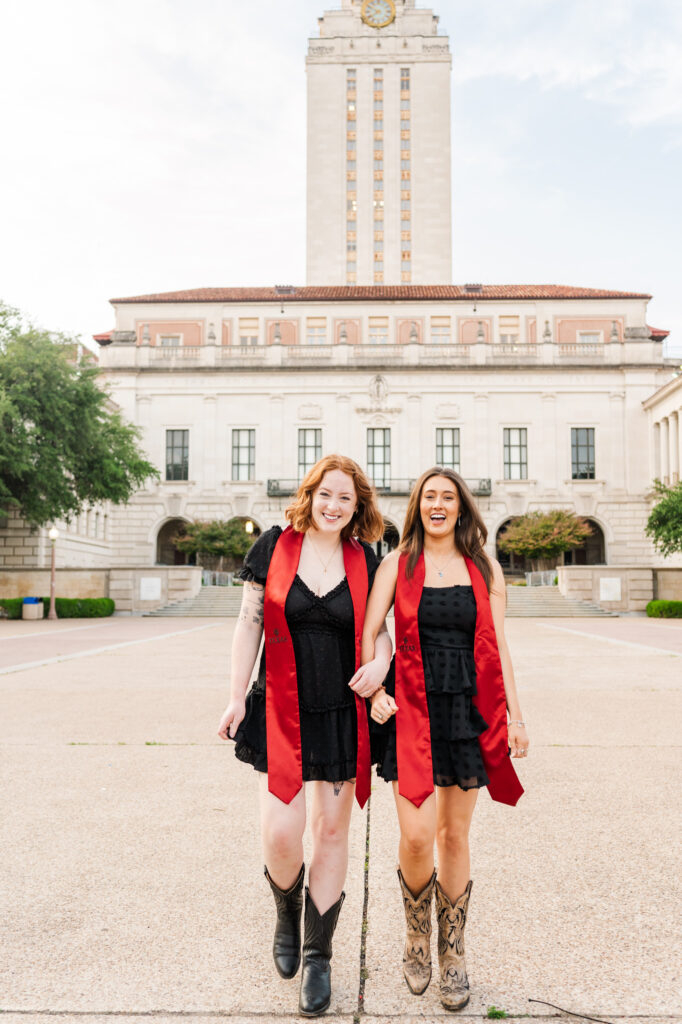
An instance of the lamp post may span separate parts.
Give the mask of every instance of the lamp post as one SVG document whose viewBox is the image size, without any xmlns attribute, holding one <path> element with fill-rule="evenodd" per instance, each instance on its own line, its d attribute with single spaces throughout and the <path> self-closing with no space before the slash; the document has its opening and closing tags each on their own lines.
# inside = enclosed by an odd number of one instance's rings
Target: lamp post
<svg viewBox="0 0 682 1024">
<path fill-rule="evenodd" d="M 254 533 L 254 525 L 251 520 L 247 520 L 244 525 L 245 532 L 250 535 Z"/>
<path fill-rule="evenodd" d="M 48 534 L 51 544 L 51 567 L 50 590 L 50 605 L 47 619 L 56 621 L 57 617 L 55 603 L 56 579 L 56 542 L 59 537 L 59 531 L 53 526 Z"/>
</svg>

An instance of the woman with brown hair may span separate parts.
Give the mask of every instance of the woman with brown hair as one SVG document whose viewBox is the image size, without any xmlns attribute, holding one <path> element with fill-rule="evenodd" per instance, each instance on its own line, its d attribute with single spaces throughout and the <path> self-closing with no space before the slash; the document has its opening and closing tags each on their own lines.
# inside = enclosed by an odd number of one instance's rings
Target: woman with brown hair
<svg viewBox="0 0 682 1024">
<path fill-rule="evenodd" d="M 375 756 L 380 777 L 392 782 L 400 827 L 398 874 L 408 929 L 403 958 L 404 977 L 413 994 L 423 994 L 431 979 L 431 904 L 436 893 L 441 1002 L 448 1011 L 462 1008 L 470 999 L 464 952 L 464 929 L 471 889 L 468 835 L 479 788 L 487 785 L 492 798 L 514 806 L 523 791 L 508 756 L 526 757 L 529 743 L 518 700 L 509 652 L 504 637 L 505 583 L 500 565 L 485 554 L 486 528 L 464 480 L 452 470 L 434 467 L 423 474 L 411 493 L 400 547 L 380 565 L 368 606 L 363 637 L 363 661 L 373 662 L 376 641 L 389 608 L 395 602 L 396 654 L 385 683 L 372 697 L 372 718 L 383 728 L 376 730 Z M 438 871 L 434 867 L 434 841 L 438 851 Z"/>
<path fill-rule="evenodd" d="M 236 739 L 235 755 L 261 773 L 261 819 L 266 878 L 275 898 L 277 914 L 273 951 L 276 968 L 283 978 L 293 978 L 301 961 L 300 924 L 304 886 L 303 835 L 306 822 L 305 783 L 312 790 L 311 823 L 313 850 L 306 890 L 302 971 L 299 1010 L 308 1017 L 323 1013 L 330 1003 L 332 939 L 343 900 L 348 856 L 348 833 L 354 793 L 362 807 L 369 796 L 370 776 L 369 732 L 365 700 L 382 684 L 390 661 L 391 643 L 385 630 L 378 635 L 376 660 L 361 669 L 361 643 L 365 609 L 378 561 L 369 543 L 381 537 L 383 524 L 371 485 L 358 465 L 350 458 L 334 455 L 321 459 L 304 478 L 286 516 L 290 525 L 284 530 L 274 526 L 260 536 L 247 555 L 241 575 L 245 581 L 242 608 L 233 639 L 230 702 L 220 722 L 219 736 Z M 265 642 L 256 680 L 245 696 L 264 633 Z"/>
</svg>

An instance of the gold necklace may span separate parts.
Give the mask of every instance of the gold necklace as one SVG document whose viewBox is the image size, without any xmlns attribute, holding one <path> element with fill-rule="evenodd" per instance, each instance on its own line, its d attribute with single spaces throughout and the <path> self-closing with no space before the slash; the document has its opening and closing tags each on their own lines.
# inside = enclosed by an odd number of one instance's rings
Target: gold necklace
<svg viewBox="0 0 682 1024">
<path fill-rule="evenodd" d="M 437 571 L 440 578 L 443 578 L 445 570 L 450 563 L 458 555 L 456 550 L 441 569 L 424 548 L 424 555 L 431 563 Z"/>
<path fill-rule="evenodd" d="M 326 575 L 328 567 L 342 543 L 340 538 L 339 540 L 326 564 L 318 552 L 318 551 L 310 535 L 308 538 L 315 554 L 323 567 L 323 575 Z M 320 590 L 321 588 L 318 584 L 318 596 L 320 596 Z"/>
</svg>

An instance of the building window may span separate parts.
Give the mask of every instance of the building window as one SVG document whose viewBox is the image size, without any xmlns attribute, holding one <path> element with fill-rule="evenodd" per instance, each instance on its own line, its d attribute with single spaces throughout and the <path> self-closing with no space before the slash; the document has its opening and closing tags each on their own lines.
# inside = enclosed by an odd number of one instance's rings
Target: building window
<svg viewBox="0 0 682 1024">
<path fill-rule="evenodd" d="M 572 479 L 595 479 L 595 428 L 571 428 L 572 475 Z"/>
<path fill-rule="evenodd" d="M 401 91 L 408 91 L 410 88 L 410 68 L 401 68 Z"/>
<path fill-rule="evenodd" d="M 391 451 L 390 428 L 368 428 L 367 435 L 367 465 L 369 475 L 376 487 L 385 488 L 390 485 L 390 467 Z"/>
<path fill-rule="evenodd" d="M 450 344 L 451 340 L 451 327 L 448 325 L 432 325 L 431 330 L 431 342 L 434 344 Z"/>
<path fill-rule="evenodd" d="M 255 429 L 233 429 L 232 434 L 232 481 L 248 481 L 255 479 Z"/>
<path fill-rule="evenodd" d="M 181 337 L 178 335 L 174 335 L 170 336 L 166 335 L 167 336 L 160 336 L 159 340 L 162 347 L 179 347 L 181 343 Z"/>
<path fill-rule="evenodd" d="M 189 441 L 189 430 L 166 430 L 166 481 L 188 481 Z"/>
<path fill-rule="evenodd" d="M 459 428 L 436 428 L 436 464 L 439 466 L 452 469 L 459 472 L 460 466 L 460 443 Z"/>
<path fill-rule="evenodd" d="M 518 344 L 520 339 L 520 316 L 500 316 L 499 322 L 500 340 L 500 344 Z"/>
<path fill-rule="evenodd" d="M 602 337 L 601 332 L 591 332 L 579 331 L 577 337 L 578 343 L 583 344 L 597 345 L 601 343 Z"/>
<path fill-rule="evenodd" d="M 300 481 L 322 456 L 322 431 L 318 428 L 302 428 L 298 430 L 298 465 L 299 479 Z"/>
<path fill-rule="evenodd" d="M 527 428 L 504 428 L 503 435 L 504 463 L 504 479 L 509 480 L 527 480 Z"/>
</svg>

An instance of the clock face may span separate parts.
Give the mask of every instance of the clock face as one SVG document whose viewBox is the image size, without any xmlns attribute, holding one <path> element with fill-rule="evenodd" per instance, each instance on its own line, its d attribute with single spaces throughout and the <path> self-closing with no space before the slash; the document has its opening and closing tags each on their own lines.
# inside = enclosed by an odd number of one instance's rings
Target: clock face
<svg viewBox="0 0 682 1024">
<path fill-rule="evenodd" d="M 364 0 L 362 8 L 362 17 L 366 24 L 375 28 L 383 28 L 390 24 L 395 18 L 396 13 L 394 0 Z"/>
</svg>

